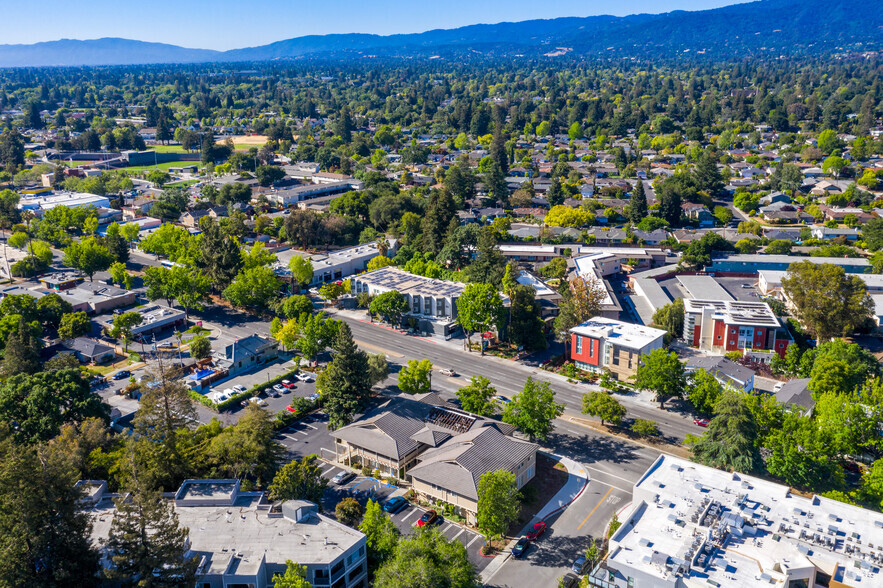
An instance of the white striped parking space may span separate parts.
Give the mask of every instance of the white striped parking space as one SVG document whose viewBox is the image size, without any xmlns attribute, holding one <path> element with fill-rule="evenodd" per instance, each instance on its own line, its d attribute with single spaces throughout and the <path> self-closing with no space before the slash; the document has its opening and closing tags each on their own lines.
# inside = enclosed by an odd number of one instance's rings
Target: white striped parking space
<svg viewBox="0 0 883 588">
<path fill-rule="evenodd" d="M 481 536 L 476 534 L 473 538 L 466 546 L 467 549 Z"/>
<path fill-rule="evenodd" d="M 461 528 L 459 532 L 453 537 L 453 540 L 455 540 L 466 530 L 465 528 Z"/>
<path fill-rule="evenodd" d="M 421 510 L 417 508 L 413 508 L 406 516 L 402 518 L 402 522 L 404 522 L 408 520 L 413 515 L 418 513 L 422 513 L 422 511 Z"/>
</svg>

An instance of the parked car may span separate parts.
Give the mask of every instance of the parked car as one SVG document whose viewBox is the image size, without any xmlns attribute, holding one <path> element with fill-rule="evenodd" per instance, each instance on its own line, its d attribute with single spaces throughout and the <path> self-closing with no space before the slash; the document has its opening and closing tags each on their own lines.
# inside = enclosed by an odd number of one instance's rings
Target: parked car
<svg viewBox="0 0 883 588">
<path fill-rule="evenodd" d="M 308 400 L 309 400 L 312 402 L 314 402 L 318 400 L 320 396 L 320 394 L 318 393 L 313 393 L 308 396 Z"/>
<path fill-rule="evenodd" d="M 309 382 L 311 381 L 311 377 L 309 373 L 303 371 L 299 371 L 295 376 L 299 381 L 304 382 Z"/>
<path fill-rule="evenodd" d="M 223 394 L 227 397 L 229 398 L 234 396 L 238 394 L 237 393 L 234 389 L 230 388 L 227 388 L 223 390 Z"/>
<path fill-rule="evenodd" d="M 574 562 L 571 567 L 572 572 L 579 575 L 583 574 L 587 565 L 587 558 L 584 556 L 579 556 Z"/>
<path fill-rule="evenodd" d="M 114 380 L 119 380 L 130 377 L 131 375 L 130 371 L 125 370 L 121 370 L 121 371 L 116 372 L 113 377 Z"/>
<path fill-rule="evenodd" d="M 408 500 L 401 496 L 397 496 L 390 499 L 384 504 L 383 509 L 386 513 L 394 514 L 399 512 L 409 505 Z"/>
<path fill-rule="evenodd" d="M 251 397 L 245 402 L 255 404 L 262 407 L 266 407 L 268 404 L 266 400 L 256 397 Z"/>
<path fill-rule="evenodd" d="M 578 585 L 579 579 L 575 574 L 568 572 L 559 580 L 558 585 L 559 588 L 574 588 Z"/>
<path fill-rule="evenodd" d="M 524 554 L 530 544 L 530 540 L 526 536 L 522 536 L 513 547 L 511 551 L 513 557 L 520 558 Z"/>
<path fill-rule="evenodd" d="M 693 421 L 695 425 L 697 425 L 701 427 L 707 427 L 709 423 L 708 419 L 695 418 Z"/>
<path fill-rule="evenodd" d="M 433 510 L 429 510 L 423 514 L 420 518 L 417 523 L 417 527 L 427 527 L 436 522 L 438 518 L 437 512 Z"/>
<path fill-rule="evenodd" d="M 844 460 L 842 463 L 842 467 L 847 471 L 861 474 L 863 471 L 861 466 L 855 462 L 848 460 Z"/>
<path fill-rule="evenodd" d="M 348 471 L 342 471 L 336 475 L 332 478 L 332 482 L 337 485 L 341 485 L 348 482 L 356 477 L 355 473 Z"/>
<path fill-rule="evenodd" d="M 268 388 L 264 390 L 264 393 L 269 396 L 276 398 L 280 397 L 280 393 L 272 388 Z"/>
<path fill-rule="evenodd" d="M 281 385 L 285 388 L 290 390 L 291 389 L 295 388 L 295 384 L 289 380 L 282 380 Z"/>
<path fill-rule="evenodd" d="M 546 529 L 546 522 L 542 521 L 535 524 L 532 529 L 528 534 L 527 532 L 526 538 L 532 541 L 536 540 L 543 534 Z"/>
<path fill-rule="evenodd" d="M 510 400 L 506 397 L 501 395 L 497 395 L 493 397 L 496 401 L 505 406 L 506 404 L 510 403 Z"/>
<path fill-rule="evenodd" d="M 447 368 L 443 368 L 439 370 L 442 375 L 450 377 L 454 377 L 458 374 L 452 369 Z"/>
<path fill-rule="evenodd" d="M 243 385 L 236 385 L 232 386 L 232 388 L 237 394 L 241 393 L 245 393 L 248 389 Z"/>
<path fill-rule="evenodd" d="M 273 390 L 274 390 L 279 393 L 285 393 L 289 391 L 281 384 L 277 384 L 273 386 Z"/>
<path fill-rule="evenodd" d="M 298 409 L 291 405 L 288 405 L 286 408 L 287 411 L 291 413 L 296 414 Z"/>
</svg>

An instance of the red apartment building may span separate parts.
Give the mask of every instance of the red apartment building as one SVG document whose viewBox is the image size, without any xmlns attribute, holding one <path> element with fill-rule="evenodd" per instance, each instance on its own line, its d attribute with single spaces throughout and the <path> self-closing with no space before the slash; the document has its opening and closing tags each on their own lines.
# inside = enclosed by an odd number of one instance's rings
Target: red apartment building
<svg viewBox="0 0 883 588">
<path fill-rule="evenodd" d="M 747 349 L 773 351 L 783 358 L 792 338 L 766 303 L 684 299 L 684 339 L 694 347 L 715 352 L 741 351 Z"/>
<path fill-rule="evenodd" d="M 602 372 L 608 370 L 619 380 L 626 380 L 635 374 L 642 356 L 662 347 L 665 331 L 653 328 L 598 316 L 571 329 L 571 358 L 579 369 L 595 372 Z"/>
</svg>

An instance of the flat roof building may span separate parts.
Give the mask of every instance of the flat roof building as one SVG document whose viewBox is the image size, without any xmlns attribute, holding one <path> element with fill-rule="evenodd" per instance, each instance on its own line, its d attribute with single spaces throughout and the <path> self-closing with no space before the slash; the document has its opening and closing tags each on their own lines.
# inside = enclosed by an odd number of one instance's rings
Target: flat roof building
<svg viewBox="0 0 883 588">
<path fill-rule="evenodd" d="M 767 303 L 750 302 L 684 299 L 685 319 L 683 337 L 691 346 L 710 351 L 721 352 L 748 350 L 773 350 L 783 358 L 787 348 L 792 341 L 787 329 L 783 328 Z"/>
<path fill-rule="evenodd" d="M 691 588 L 700 586 L 793 588 L 800 586 L 883 586 L 881 546 L 883 542 L 883 514 L 820 496 L 805 497 L 792 493 L 788 487 L 748 475 L 719 470 L 662 454 L 633 487 L 633 503 L 619 518 L 622 526 L 610 537 L 608 556 L 589 573 L 589 585 L 598 588 Z"/>
<path fill-rule="evenodd" d="M 110 200 L 105 196 L 101 196 L 88 193 L 72 192 L 54 192 L 50 194 L 39 195 L 27 197 L 23 197 L 18 204 L 19 209 L 32 211 L 35 215 L 40 216 L 46 211 L 57 206 L 64 206 L 70 208 L 76 208 L 88 206 L 94 206 L 97 208 L 110 208 Z"/>
<path fill-rule="evenodd" d="M 314 273 L 309 286 L 317 286 L 334 281 L 341 280 L 358 273 L 366 270 L 368 262 L 381 254 L 380 247 L 376 241 L 356 246 L 320 254 L 309 254 L 301 251 L 290 249 L 278 252 L 276 256 L 279 261 L 273 266 L 277 275 L 290 276 L 289 262 L 296 255 L 300 255 L 312 262 Z M 389 239 L 385 255 L 390 258 L 394 256 L 397 250 L 398 243 L 396 239 Z"/>
<path fill-rule="evenodd" d="M 284 574 L 287 559 L 307 567 L 306 579 L 314 586 L 335 586 L 354 588 L 367 586 L 366 539 L 364 534 L 318 513 L 316 505 L 308 501 L 294 500 L 273 505 L 268 502 L 263 492 L 243 492 L 237 479 L 186 480 L 171 499 L 180 525 L 189 530 L 189 554 L 198 558 L 198 587 L 203 588 L 221 588 L 231 586 L 272 587 L 274 574 Z M 100 481 L 83 481 L 78 484 L 86 488 L 87 496 L 84 502 L 93 524 L 92 541 L 100 551 L 104 568 L 112 565 L 103 541 L 107 539 L 116 513 L 113 499 L 119 496 L 107 493 L 106 484 Z"/>
<path fill-rule="evenodd" d="M 807 261 L 819 264 L 831 264 L 843 267 L 846 273 L 870 273 L 872 269 L 867 259 L 861 258 L 815 257 L 799 257 L 784 255 L 745 254 L 731 254 L 713 258 L 711 264 L 705 268 L 706 272 L 756 273 L 761 270 L 773 270 L 786 271 L 792 263 Z"/>
<path fill-rule="evenodd" d="M 665 331 L 599 316 L 570 329 L 571 337 L 571 358 L 579 369 L 596 372 L 610 371 L 618 380 L 626 380 L 635 375 L 642 356 L 663 347 Z"/>
</svg>

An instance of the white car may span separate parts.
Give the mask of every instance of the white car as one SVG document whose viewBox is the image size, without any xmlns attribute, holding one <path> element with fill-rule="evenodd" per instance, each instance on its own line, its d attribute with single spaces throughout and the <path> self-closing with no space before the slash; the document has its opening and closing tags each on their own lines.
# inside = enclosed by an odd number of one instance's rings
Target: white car
<svg viewBox="0 0 883 588">
<path fill-rule="evenodd" d="M 237 394 L 241 393 L 245 393 L 247 390 L 246 386 L 240 385 L 235 385 L 231 387 Z"/>
<path fill-rule="evenodd" d="M 234 389 L 230 388 L 227 388 L 223 390 L 223 395 L 224 395 L 228 398 L 229 398 L 236 395 L 237 393 Z"/>
<path fill-rule="evenodd" d="M 268 404 L 266 400 L 260 398 L 254 397 L 248 399 L 248 402 L 255 404 L 261 407 L 265 407 L 269 405 Z"/>
<path fill-rule="evenodd" d="M 295 376 L 299 381 L 303 382 L 307 382 L 311 381 L 311 377 L 308 373 L 303 371 L 299 371 Z"/>
<path fill-rule="evenodd" d="M 438 371 L 443 375 L 449 377 L 454 377 L 458 374 L 452 369 L 447 368 L 443 368 Z"/>
<path fill-rule="evenodd" d="M 273 386 L 273 390 L 281 394 L 288 392 L 288 390 L 281 384 L 277 384 Z"/>
</svg>

